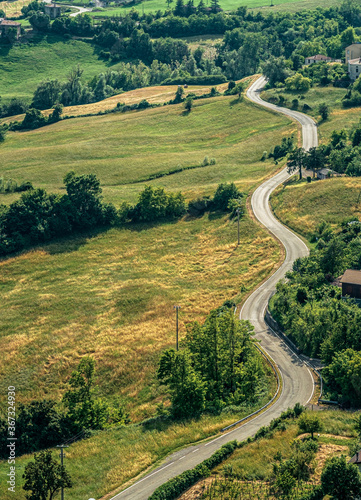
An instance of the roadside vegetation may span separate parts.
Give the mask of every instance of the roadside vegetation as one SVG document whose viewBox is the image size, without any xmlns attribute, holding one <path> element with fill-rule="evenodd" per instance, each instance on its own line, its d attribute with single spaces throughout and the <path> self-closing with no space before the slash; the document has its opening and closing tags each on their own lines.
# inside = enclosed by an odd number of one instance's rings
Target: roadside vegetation
<svg viewBox="0 0 361 500">
<path fill-rule="evenodd" d="M 298 419 L 285 419 L 276 426 L 265 429 L 263 435 L 258 432 L 255 440 L 241 446 L 225 461 L 214 469 L 211 477 L 199 482 L 182 496 L 180 500 L 199 499 L 209 500 L 217 498 L 244 499 L 252 498 L 269 499 L 290 498 L 296 500 L 312 498 L 323 498 L 326 492 L 333 493 L 332 498 L 343 500 L 354 487 L 356 494 L 360 488 L 360 476 L 355 466 L 346 466 L 346 460 L 356 452 L 359 414 L 346 413 L 336 410 L 326 410 L 324 411 L 303 413 Z M 304 430 L 304 422 L 318 422 L 320 430 L 313 439 Z M 345 478 L 353 476 L 350 482 Z"/>
</svg>

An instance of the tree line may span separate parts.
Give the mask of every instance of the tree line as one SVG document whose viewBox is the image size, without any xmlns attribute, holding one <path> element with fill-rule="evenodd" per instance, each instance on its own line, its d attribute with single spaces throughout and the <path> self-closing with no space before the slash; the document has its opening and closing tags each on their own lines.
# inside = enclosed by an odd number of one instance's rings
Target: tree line
<svg viewBox="0 0 361 500">
<path fill-rule="evenodd" d="M 177 5 L 175 10 L 142 15 L 135 10 L 123 16 L 104 19 L 95 24 L 92 18 L 86 14 L 75 18 L 63 17 L 58 18 L 45 27 L 40 23 L 36 30 L 51 31 L 58 34 L 93 37 L 93 41 L 105 49 L 102 56 L 116 60 L 140 60 L 149 67 L 155 60 L 160 64 L 169 64 L 172 71 L 179 70 L 180 76 L 223 75 L 228 79 L 237 80 L 254 73 L 259 69 L 260 63 L 270 61 L 271 56 L 277 60 L 280 81 L 285 80 L 291 72 L 300 70 L 305 57 L 319 53 L 324 53 L 334 58 L 342 58 L 346 46 L 360 39 L 354 29 L 361 26 L 361 7 L 354 0 L 346 0 L 339 6 L 315 11 L 305 10 L 292 15 L 286 12 L 264 14 L 260 12 L 254 13 L 242 7 L 229 14 L 200 9 Z M 186 42 L 171 39 L 177 37 L 212 33 L 224 35 L 223 42 L 211 49 L 198 48 L 192 55 Z M 42 3 L 32 2 L 25 12 L 31 19 L 35 16 L 44 16 Z M 344 82 L 344 73 L 337 75 L 334 71 L 332 78 Z M 324 81 L 330 77 L 331 73 L 322 77 Z M 185 13 L 181 14 L 182 10 L 193 13 L 189 16 Z M 310 78 L 304 73 L 303 78 Z M 112 88 L 123 88 L 121 85 Z"/>
<path fill-rule="evenodd" d="M 70 171 L 63 179 L 67 194 L 61 195 L 49 194 L 43 189 L 38 188 L 34 189 L 31 184 L 26 184 L 26 191 L 22 193 L 19 199 L 8 206 L 0 204 L 0 257 L 36 244 L 42 244 L 55 238 L 70 235 L 80 231 L 90 230 L 99 227 L 129 223 L 147 223 L 160 220 L 178 219 L 188 212 L 184 197 L 181 193 L 168 193 L 161 187 L 155 188 L 147 185 L 139 195 L 138 202 L 133 206 L 126 202 L 122 202 L 118 210 L 113 204 L 106 203 L 102 200 L 100 182 L 94 174 L 78 175 Z M 243 204 L 242 195 L 233 183 L 225 183 L 218 186 L 213 199 L 208 199 L 207 211 L 220 210 L 234 212 L 235 208 Z M 193 212 L 192 215 L 200 215 Z"/>
</svg>

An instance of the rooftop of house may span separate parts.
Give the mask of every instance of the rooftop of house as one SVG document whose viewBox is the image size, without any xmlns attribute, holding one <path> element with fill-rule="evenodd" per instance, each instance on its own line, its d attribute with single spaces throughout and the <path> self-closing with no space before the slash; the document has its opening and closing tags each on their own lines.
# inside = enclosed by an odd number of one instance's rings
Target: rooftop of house
<svg viewBox="0 0 361 500">
<path fill-rule="evenodd" d="M 351 459 L 349 462 L 350 463 L 357 464 L 355 465 L 360 464 L 361 464 L 361 450 L 357 452 L 356 453 Z"/>
<path fill-rule="evenodd" d="M 331 174 L 335 173 L 334 171 L 328 168 L 323 168 L 319 170 L 318 173 L 320 173 L 324 175 L 326 175 L 330 173 L 330 174 L 333 173 Z"/>
<path fill-rule="evenodd" d="M 347 269 L 341 278 L 340 282 L 343 283 L 352 284 L 356 284 L 361 285 L 361 271 L 357 270 L 355 270 Z"/>
<path fill-rule="evenodd" d="M 306 59 L 323 60 L 331 60 L 331 58 L 327 56 L 320 54 L 318 54 L 313 56 L 307 57 L 306 58 Z"/>
<path fill-rule="evenodd" d="M 349 64 L 353 64 L 358 65 L 356 64 L 361 64 L 361 58 L 357 58 L 355 59 L 349 60 L 348 62 Z"/>
</svg>

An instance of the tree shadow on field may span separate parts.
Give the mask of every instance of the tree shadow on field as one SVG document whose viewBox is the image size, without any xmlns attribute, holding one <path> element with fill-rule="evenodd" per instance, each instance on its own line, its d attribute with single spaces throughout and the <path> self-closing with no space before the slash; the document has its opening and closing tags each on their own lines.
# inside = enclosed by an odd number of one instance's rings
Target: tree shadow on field
<svg viewBox="0 0 361 500">
<path fill-rule="evenodd" d="M 52 241 L 34 248 L 43 250 L 46 254 L 53 255 L 71 253 L 78 250 L 82 247 L 89 243 L 90 240 L 96 237 L 100 234 L 104 233 L 110 228 L 106 227 L 107 228 L 102 228 L 96 229 L 89 231 L 80 233 L 70 234 L 61 238 L 55 239 Z M 32 249 L 28 249 L 24 251 L 28 251 Z"/>
<path fill-rule="evenodd" d="M 209 212 L 208 217 L 209 221 L 211 221 L 218 220 L 222 218 L 227 214 L 226 212 L 218 211 L 211 211 L 213 212 Z"/>
<path fill-rule="evenodd" d="M 133 222 L 126 224 L 122 226 L 117 226 L 121 229 L 126 229 L 135 232 L 141 233 L 141 232 L 156 228 L 160 226 L 164 226 L 166 225 L 170 226 L 174 225 L 182 219 L 174 219 L 170 220 L 165 219 L 152 222 Z"/>
<path fill-rule="evenodd" d="M 143 433 L 155 431 L 166 431 L 167 429 L 175 424 L 188 424 L 192 421 L 198 421 L 201 417 L 197 418 L 193 417 L 188 419 L 175 419 L 171 417 L 163 416 L 158 416 L 147 419 L 139 424 Z"/>
</svg>

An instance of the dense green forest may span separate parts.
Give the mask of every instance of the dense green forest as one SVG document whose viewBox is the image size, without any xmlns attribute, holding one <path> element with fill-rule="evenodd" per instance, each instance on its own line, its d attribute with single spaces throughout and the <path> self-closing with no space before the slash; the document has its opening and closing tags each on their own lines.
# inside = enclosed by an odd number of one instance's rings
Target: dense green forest
<svg viewBox="0 0 361 500">
<path fill-rule="evenodd" d="M 313 236 L 317 247 L 311 251 L 310 256 L 296 261 L 291 272 L 287 273 L 287 281 L 281 281 L 277 286 L 277 291 L 271 302 L 272 313 L 286 333 L 306 355 L 320 357 L 327 365 L 323 372 L 334 398 L 346 403 L 359 406 L 361 401 L 361 310 L 353 299 L 341 299 L 341 290 L 334 282 L 347 268 L 361 269 L 361 223 L 357 220 L 348 220 L 337 231 L 333 231 L 328 224 L 321 223 Z"/>
</svg>

